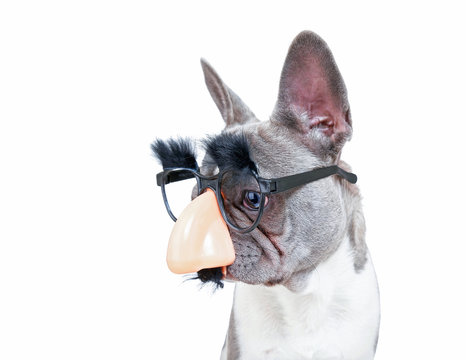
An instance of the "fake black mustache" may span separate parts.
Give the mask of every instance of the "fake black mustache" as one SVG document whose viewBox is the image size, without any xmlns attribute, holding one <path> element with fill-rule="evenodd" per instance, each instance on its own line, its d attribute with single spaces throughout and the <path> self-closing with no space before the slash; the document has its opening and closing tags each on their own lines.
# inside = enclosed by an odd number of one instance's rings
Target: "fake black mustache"
<svg viewBox="0 0 466 360">
<path fill-rule="evenodd" d="M 222 271 L 220 267 L 216 267 L 218 268 L 213 268 L 203 269 L 197 272 L 197 276 L 196 276 L 190 279 L 193 280 L 199 280 L 204 284 L 211 282 L 214 286 L 214 289 L 223 288 L 224 284 L 222 280 L 223 279 L 223 275 Z"/>
</svg>

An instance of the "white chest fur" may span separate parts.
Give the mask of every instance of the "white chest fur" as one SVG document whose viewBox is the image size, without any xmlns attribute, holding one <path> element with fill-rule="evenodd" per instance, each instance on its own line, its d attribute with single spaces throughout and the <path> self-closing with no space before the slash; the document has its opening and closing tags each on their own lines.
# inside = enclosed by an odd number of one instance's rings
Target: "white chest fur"
<svg viewBox="0 0 466 360">
<path fill-rule="evenodd" d="M 236 332 L 241 358 L 245 360 L 264 359 L 311 359 L 315 360 L 326 359 L 372 359 L 374 355 L 374 347 L 378 335 L 379 315 L 379 299 L 377 283 L 370 256 L 362 271 L 355 273 L 349 241 L 345 239 L 337 251 L 326 261 L 319 265 L 308 278 L 306 289 L 300 293 L 295 293 L 282 286 L 267 287 L 263 286 L 254 286 L 238 283 L 235 290 L 234 307 Z"/>
</svg>

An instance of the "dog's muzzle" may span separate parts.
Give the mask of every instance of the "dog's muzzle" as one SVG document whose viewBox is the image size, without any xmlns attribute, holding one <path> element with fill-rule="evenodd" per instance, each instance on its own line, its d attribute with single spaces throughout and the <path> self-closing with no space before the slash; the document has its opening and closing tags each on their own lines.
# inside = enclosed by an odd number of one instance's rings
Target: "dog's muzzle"
<svg viewBox="0 0 466 360">
<path fill-rule="evenodd" d="M 167 265 L 171 271 L 178 274 L 193 273 L 203 269 L 220 267 L 224 268 L 234 262 L 235 256 L 233 245 L 228 228 L 220 212 L 217 202 L 215 193 L 210 189 L 208 189 L 192 201 L 183 211 L 176 222 L 170 236 L 167 253 Z"/>
</svg>

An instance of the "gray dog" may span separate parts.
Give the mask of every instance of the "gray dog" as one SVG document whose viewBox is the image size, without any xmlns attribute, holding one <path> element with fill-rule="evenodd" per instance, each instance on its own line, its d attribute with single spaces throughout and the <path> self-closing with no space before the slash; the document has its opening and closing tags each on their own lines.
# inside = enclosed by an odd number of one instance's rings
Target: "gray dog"
<svg viewBox="0 0 466 360">
<path fill-rule="evenodd" d="M 260 219 L 250 231 L 236 231 L 229 226 L 236 258 L 220 278 L 236 281 L 236 285 L 229 327 L 221 358 L 230 360 L 277 359 L 373 359 L 377 345 L 379 324 L 379 297 L 376 277 L 365 241 L 365 223 L 358 188 L 347 174 L 351 170 L 340 158 L 342 148 L 352 133 L 352 121 L 345 85 L 327 44 L 314 33 L 306 31 L 299 34 L 290 46 L 281 75 L 277 104 L 269 120 L 261 122 L 232 90 L 227 87 L 209 64 L 202 60 L 206 84 L 227 126 L 221 134 L 206 141 L 206 154 L 199 172 L 205 175 L 213 175 L 228 167 L 251 168 L 259 174 L 261 179 L 278 179 L 264 196 L 255 191 L 235 192 L 242 197 L 238 203 L 229 205 L 222 201 L 222 210 L 230 225 L 247 227 L 256 220 L 254 210 L 261 208 Z M 294 183 L 292 175 L 314 172 L 324 168 L 334 171 L 310 180 Z M 160 142 L 153 147 L 165 167 L 170 158 Z M 204 281 L 219 279 L 218 273 L 200 271 L 198 277 Z M 222 190 L 222 196 L 229 197 L 228 178 Z M 289 185 L 284 192 L 274 187 L 284 183 Z"/>
</svg>

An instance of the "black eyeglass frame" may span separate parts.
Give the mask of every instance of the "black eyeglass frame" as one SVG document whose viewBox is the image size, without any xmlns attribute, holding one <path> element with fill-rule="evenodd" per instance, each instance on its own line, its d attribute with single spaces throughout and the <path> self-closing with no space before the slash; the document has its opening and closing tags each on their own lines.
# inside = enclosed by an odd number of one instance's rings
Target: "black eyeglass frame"
<svg viewBox="0 0 466 360">
<path fill-rule="evenodd" d="M 259 185 L 261 199 L 257 217 L 251 226 L 247 228 L 241 228 L 230 222 L 226 214 L 220 189 L 220 186 L 223 175 L 231 169 L 224 169 L 217 174 L 212 176 L 207 176 L 200 174 L 199 170 L 189 168 L 179 167 L 164 168 L 164 170 L 156 175 L 157 179 L 157 185 L 161 187 L 164 203 L 168 213 L 172 220 L 176 222 L 177 218 L 173 215 L 169 205 L 165 189 L 165 185 L 171 183 L 188 179 L 195 177 L 197 182 L 198 194 L 199 196 L 205 189 L 209 188 L 214 191 L 220 211 L 224 220 L 231 228 L 240 233 L 246 233 L 250 232 L 256 228 L 260 221 L 264 211 L 265 200 L 267 196 L 275 194 L 328 177 L 334 175 L 338 175 L 353 184 L 357 182 L 357 175 L 346 171 L 336 165 L 326 167 L 318 168 L 305 172 L 278 178 L 267 179 L 260 177 L 254 170 L 250 170 L 257 181 Z"/>
</svg>

